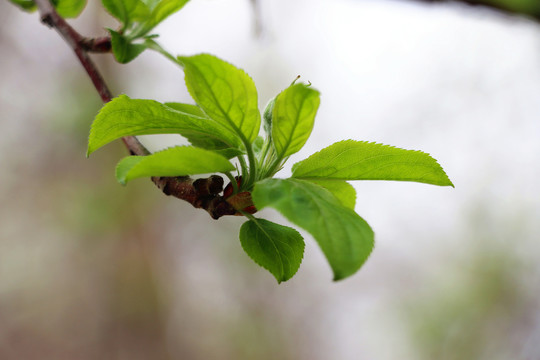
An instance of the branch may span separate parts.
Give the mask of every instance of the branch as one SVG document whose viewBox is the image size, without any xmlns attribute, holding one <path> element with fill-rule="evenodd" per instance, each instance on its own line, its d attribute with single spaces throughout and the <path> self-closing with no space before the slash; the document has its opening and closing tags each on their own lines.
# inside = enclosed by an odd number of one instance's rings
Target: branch
<svg viewBox="0 0 540 360">
<path fill-rule="evenodd" d="M 100 37 L 98 38 L 82 38 L 79 43 L 82 48 L 88 52 L 101 53 L 106 53 L 111 52 L 112 48 L 111 37 Z"/>
<path fill-rule="evenodd" d="M 90 58 L 87 52 L 110 52 L 111 43 L 109 38 L 100 38 L 94 39 L 85 37 L 80 34 L 67 23 L 56 11 L 49 0 L 34 0 L 38 8 L 43 23 L 57 31 L 72 49 L 87 73 L 104 103 L 111 101 L 113 97 L 98 69 Z M 188 177 L 152 177 L 152 181 L 167 195 L 171 195 L 190 203 L 196 208 L 203 208 L 215 219 L 225 215 L 236 215 L 236 210 L 219 194 L 223 189 L 223 179 L 219 176 L 214 175 L 206 179 L 200 179 L 194 180 Z M 131 155 L 143 156 L 149 154 L 148 150 L 133 136 L 121 138 Z"/>
<path fill-rule="evenodd" d="M 540 21 L 540 7 L 535 7 L 531 6 L 529 10 L 523 7 L 524 6 L 520 7 L 513 5 L 512 0 L 505 2 L 503 1 L 485 0 L 422 0 L 415 0 L 420 2 L 429 3 L 433 3 L 454 2 L 463 3 L 472 6 L 482 6 L 503 12 L 509 14 L 520 15 L 525 16 L 537 21 Z"/>
</svg>

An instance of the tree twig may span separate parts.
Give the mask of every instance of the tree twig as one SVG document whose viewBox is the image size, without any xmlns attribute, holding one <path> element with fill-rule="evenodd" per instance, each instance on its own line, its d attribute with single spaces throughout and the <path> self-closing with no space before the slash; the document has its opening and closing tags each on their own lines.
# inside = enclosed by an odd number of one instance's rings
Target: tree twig
<svg viewBox="0 0 540 360">
<path fill-rule="evenodd" d="M 87 52 L 109 52 L 111 44 L 109 38 L 87 38 L 81 35 L 66 22 L 56 11 L 49 0 L 34 0 L 38 8 L 43 23 L 56 30 L 72 49 L 87 73 L 104 103 L 111 101 L 113 97 L 101 74 L 89 56 Z M 225 215 L 234 215 L 237 211 L 219 194 L 223 189 L 223 179 L 219 176 L 214 175 L 206 179 L 200 179 L 194 180 L 188 177 L 152 177 L 152 181 L 167 195 L 171 195 L 191 203 L 194 207 L 204 209 L 215 219 Z M 142 156 L 149 154 L 148 150 L 132 135 L 121 139 L 131 154 Z"/>
<path fill-rule="evenodd" d="M 82 48 L 88 52 L 99 53 L 104 53 L 111 52 L 112 48 L 111 39 L 110 37 L 100 37 L 98 38 L 82 38 L 79 42 Z"/>
</svg>

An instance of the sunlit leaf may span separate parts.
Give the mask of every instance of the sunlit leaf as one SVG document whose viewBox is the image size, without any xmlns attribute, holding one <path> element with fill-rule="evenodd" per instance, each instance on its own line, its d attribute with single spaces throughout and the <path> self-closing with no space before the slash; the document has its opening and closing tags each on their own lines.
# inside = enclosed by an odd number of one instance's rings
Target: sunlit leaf
<svg viewBox="0 0 540 360">
<path fill-rule="evenodd" d="M 144 36 L 160 23 L 168 17 L 174 13 L 180 10 L 189 0 L 142 0 L 150 10 L 150 15 L 146 19 L 146 21 L 142 22 L 138 28 L 133 32 L 133 37 L 139 38 Z"/>
<path fill-rule="evenodd" d="M 207 117 L 205 113 L 196 105 L 182 103 L 174 102 L 167 102 L 163 104 L 174 109 L 175 110 L 185 113 L 200 117 L 204 117 L 205 118 Z"/>
<path fill-rule="evenodd" d="M 345 181 L 339 180 L 313 179 L 307 179 L 307 181 L 311 182 L 320 186 L 324 188 L 330 192 L 346 207 L 354 210 L 356 201 L 356 191 L 352 185 Z"/>
<path fill-rule="evenodd" d="M 255 184 L 252 196 L 255 205 L 259 210 L 266 207 L 273 207 L 283 214 L 288 220 L 310 232 L 321 248 L 334 272 L 334 280 L 339 280 L 347 277 L 355 273 L 367 259 L 373 248 L 374 242 L 374 235 L 369 225 L 357 214 L 351 209 L 346 207 L 327 190 L 317 185 L 306 181 L 294 179 L 267 179 Z"/>
<path fill-rule="evenodd" d="M 150 18 L 147 24 L 148 28 L 154 28 L 158 24 L 174 13 L 180 10 L 189 0 L 161 0 L 153 7 Z"/>
<path fill-rule="evenodd" d="M 291 86 L 278 95 L 272 110 L 272 123 L 271 125 L 272 137 L 277 154 L 280 159 L 295 153 L 301 149 L 309 137 L 313 127 L 315 117 L 320 101 L 318 91 L 304 84 L 299 83 Z"/>
<path fill-rule="evenodd" d="M 206 54 L 202 54 L 189 57 L 179 57 L 179 61 L 183 64 L 184 68 L 186 84 L 191 95 L 208 116 L 236 133 L 250 143 L 255 139 L 258 134 L 260 125 L 260 115 L 258 107 L 257 92 L 252 79 L 242 70 L 216 57 Z"/>
<path fill-rule="evenodd" d="M 22 9 L 26 11 L 31 12 L 35 11 L 37 8 L 33 0 L 8 0 L 10 1 L 14 4 L 18 6 Z"/>
<path fill-rule="evenodd" d="M 428 154 L 420 151 L 406 150 L 380 144 L 350 140 L 344 140 L 336 143 L 312 155 L 306 159 L 295 164 L 292 169 L 293 177 L 301 179 L 325 179 L 348 180 L 387 180 L 412 181 L 443 186 L 454 186 L 439 164 Z"/>
<path fill-rule="evenodd" d="M 259 156 L 263 149 L 264 143 L 264 139 L 260 136 L 258 136 L 254 141 L 252 145 L 253 152 L 254 152 L 256 156 Z"/>
<path fill-rule="evenodd" d="M 190 114 L 177 111 L 156 101 L 131 99 L 125 95 L 121 95 L 105 105 L 96 117 L 92 125 L 89 138 L 88 155 L 110 142 L 125 136 L 159 134 L 179 134 L 185 136 L 190 142 L 194 138 L 194 146 L 200 139 L 212 139 L 213 143 L 222 145 L 220 149 L 233 148 L 241 150 L 242 146 L 238 137 L 226 128 L 211 119 L 199 117 Z"/>
<path fill-rule="evenodd" d="M 205 149 L 209 149 L 221 154 L 229 159 L 235 157 L 244 153 L 241 149 L 230 147 L 222 141 L 208 136 L 204 134 L 199 135 L 191 134 L 189 137 L 191 144 Z M 209 119 L 205 113 L 196 105 L 173 102 L 168 102 L 164 104 L 178 111 L 200 117 Z"/>
<path fill-rule="evenodd" d="M 59 15 L 65 18 L 74 18 L 80 15 L 80 14 L 84 9 L 86 5 L 86 0 L 51 0 L 56 9 Z"/>
<path fill-rule="evenodd" d="M 102 0 L 102 4 L 109 13 L 116 18 L 123 24 L 127 26 L 132 22 L 145 20 L 150 14 L 148 7 L 140 0 Z"/>
<path fill-rule="evenodd" d="M 120 183 L 124 184 L 133 179 L 142 177 L 159 176 L 181 176 L 232 171 L 236 169 L 226 158 L 214 152 L 194 147 L 186 146 L 180 146 L 171 148 L 145 156 L 133 156 L 127 157 L 120 161 L 117 166 L 116 173 L 117 178 Z"/>
</svg>

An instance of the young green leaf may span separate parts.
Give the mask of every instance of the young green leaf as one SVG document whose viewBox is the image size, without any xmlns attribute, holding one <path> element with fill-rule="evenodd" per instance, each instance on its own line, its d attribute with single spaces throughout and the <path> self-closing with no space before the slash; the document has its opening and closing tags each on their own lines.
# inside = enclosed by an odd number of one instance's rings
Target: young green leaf
<svg viewBox="0 0 540 360">
<path fill-rule="evenodd" d="M 145 25 L 148 31 L 152 29 L 169 16 L 178 11 L 190 0 L 161 0 L 153 8 L 149 19 Z"/>
<path fill-rule="evenodd" d="M 75 18 L 81 13 L 84 8 L 86 4 L 86 0 L 51 0 L 51 2 L 55 8 L 59 15 L 65 18 Z M 36 10 L 37 6 L 33 0 L 8 0 L 18 6 L 25 11 L 32 12 Z"/>
<path fill-rule="evenodd" d="M 86 5 L 86 0 L 52 0 L 52 4 L 55 6 L 56 10 L 61 17 L 68 18 L 76 18 L 82 12 Z"/>
<path fill-rule="evenodd" d="M 190 143 L 195 146 L 214 151 L 230 159 L 244 153 L 241 149 L 230 147 L 222 141 L 211 138 L 204 134 L 198 135 L 193 134 L 189 136 Z M 165 105 L 174 109 L 174 110 L 193 115 L 198 117 L 207 118 L 211 121 L 203 111 L 196 105 L 173 102 L 167 102 Z"/>
<path fill-rule="evenodd" d="M 115 171 L 115 175 L 117 180 L 123 185 L 125 185 L 127 181 L 127 177 L 130 171 L 140 162 L 146 158 L 146 156 L 129 156 L 122 159 L 117 165 Z"/>
<path fill-rule="evenodd" d="M 244 223 L 240 229 L 240 238 L 241 244 L 245 252 L 258 264 L 269 271 L 276 279 L 280 283 L 288 280 L 294 276 L 298 269 L 302 261 L 305 244 L 301 235 L 295 230 L 289 227 L 279 225 L 264 219 L 253 218 Z"/>
<path fill-rule="evenodd" d="M 261 154 L 264 144 L 264 139 L 260 136 L 258 136 L 254 141 L 252 145 L 253 151 L 257 157 L 258 156 Z"/>
<path fill-rule="evenodd" d="M 235 170 L 235 167 L 224 157 L 214 152 L 194 147 L 186 146 L 180 146 L 171 148 L 145 156 L 134 156 L 126 157 L 118 163 L 116 170 L 116 178 L 122 185 L 135 178 L 155 176 L 181 176 L 220 172 L 226 172 Z"/>
<path fill-rule="evenodd" d="M 37 8 L 33 0 L 8 0 L 10 1 L 14 4 L 18 6 L 25 11 L 30 12 L 32 12 L 36 10 Z"/>
<path fill-rule="evenodd" d="M 250 144 L 258 135 L 260 124 L 260 115 L 258 107 L 257 92 L 252 79 L 242 70 L 216 57 L 206 54 L 195 55 L 195 56 L 178 58 L 184 67 L 186 85 L 192 97 L 208 116 L 236 133 Z"/>
<path fill-rule="evenodd" d="M 119 33 L 111 29 L 108 29 L 111 35 L 111 41 L 112 49 L 115 59 L 120 63 L 124 64 L 128 63 L 133 60 L 143 52 L 147 47 L 143 44 L 134 44 L 129 41 L 126 37 Z"/>
<path fill-rule="evenodd" d="M 131 99 L 127 96 L 121 95 L 105 105 L 95 119 L 90 132 L 88 150 L 88 155 L 109 142 L 125 136 L 160 134 L 180 134 L 192 141 L 193 145 L 200 146 L 199 142 L 208 141 L 202 145 L 215 145 L 216 150 L 220 149 L 233 148 L 239 150 L 243 149 L 240 139 L 229 130 L 211 119 L 195 116 L 191 114 L 180 112 L 153 100 L 141 100 Z"/>
<path fill-rule="evenodd" d="M 374 235 L 369 225 L 357 214 L 352 210 L 344 206 L 327 190 L 317 185 L 306 181 L 294 179 L 267 179 L 255 184 L 252 196 L 255 205 L 259 210 L 265 207 L 273 207 L 283 214 L 287 219 L 311 233 L 321 248 L 334 272 L 334 280 L 338 280 L 348 277 L 357 271 L 367 259 L 373 248 L 374 242 Z"/>
<path fill-rule="evenodd" d="M 277 95 L 276 97 L 272 98 L 267 104 L 264 111 L 263 112 L 263 126 L 264 130 L 267 135 L 267 136 L 271 136 L 271 134 L 273 111 L 275 104 Z"/>
<path fill-rule="evenodd" d="M 109 13 L 120 21 L 124 26 L 124 28 L 128 27 L 132 22 L 137 21 L 141 21 L 147 18 L 150 14 L 149 10 L 145 3 L 140 0 L 102 0 L 102 4 Z"/>
<path fill-rule="evenodd" d="M 177 58 L 164 49 L 160 44 L 153 40 L 153 38 L 159 36 L 157 35 L 148 35 L 143 38 L 145 39 L 144 44 L 148 49 L 153 50 L 159 53 L 164 56 L 175 64 L 180 65 Z"/>
<path fill-rule="evenodd" d="M 161 0 L 140 0 L 144 3 L 145 3 L 150 10 L 153 10 L 160 1 L 163 1 Z"/>
<path fill-rule="evenodd" d="M 180 10 L 189 0 L 142 0 L 146 5 L 150 11 L 150 15 L 146 17 L 145 21 L 140 23 L 138 27 L 130 34 L 130 38 L 139 38 L 143 37 L 161 22 L 174 13 Z"/>
<path fill-rule="evenodd" d="M 193 115 L 195 116 L 207 118 L 207 115 L 196 105 L 182 103 L 174 102 L 167 102 L 163 104 L 165 105 L 174 109 L 174 110 Z"/>
<path fill-rule="evenodd" d="M 372 180 L 387 180 L 412 181 L 443 186 L 454 186 L 439 164 L 428 154 L 420 151 L 406 150 L 380 144 L 361 141 L 345 140 L 336 143 L 312 155 L 308 158 L 293 165 L 292 176 L 299 179 Z"/>
<path fill-rule="evenodd" d="M 352 185 L 345 181 L 340 180 L 310 179 L 306 180 L 310 182 L 318 185 L 324 188 L 333 194 L 341 203 L 341 204 L 350 209 L 354 210 L 356 201 L 356 191 Z"/>
<path fill-rule="evenodd" d="M 231 159 L 240 155 L 244 155 L 244 151 L 234 148 L 216 148 L 216 143 L 211 143 L 209 142 L 204 144 L 201 142 L 191 141 L 192 144 L 197 147 L 205 149 L 210 150 L 228 159 Z"/>
<path fill-rule="evenodd" d="M 271 126 L 272 136 L 278 158 L 282 159 L 297 152 L 302 148 L 309 137 L 313 128 L 314 120 L 320 101 L 319 95 L 318 91 L 304 84 L 298 83 L 291 86 L 278 95 L 272 110 L 272 122 Z"/>
</svg>

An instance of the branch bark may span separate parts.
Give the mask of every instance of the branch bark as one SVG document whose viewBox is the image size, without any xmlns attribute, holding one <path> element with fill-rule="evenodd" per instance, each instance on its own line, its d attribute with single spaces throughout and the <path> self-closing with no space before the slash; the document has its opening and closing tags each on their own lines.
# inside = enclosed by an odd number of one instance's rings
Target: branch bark
<svg viewBox="0 0 540 360">
<path fill-rule="evenodd" d="M 104 103 L 111 101 L 113 97 L 103 78 L 88 53 L 93 52 L 110 52 L 111 48 L 110 38 L 88 38 L 81 35 L 66 22 L 56 11 L 49 0 L 34 0 L 36 4 L 43 23 L 56 30 L 71 48 L 86 71 Z M 223 189 L 223 178 L 213 175 L 208 178 L 194 180 L 188 177 L 151 177 L 155 185 L 167 195 L 171 195 L 188 202 L 196 208 L 205 209 L 214 220 L 225 215 L 236 215 L 236 210 L 219 194 Z M 121 138 L 130 154 L 142 156 L 150 154 L 148 150 L 133 136 Z"/>
</svg>

